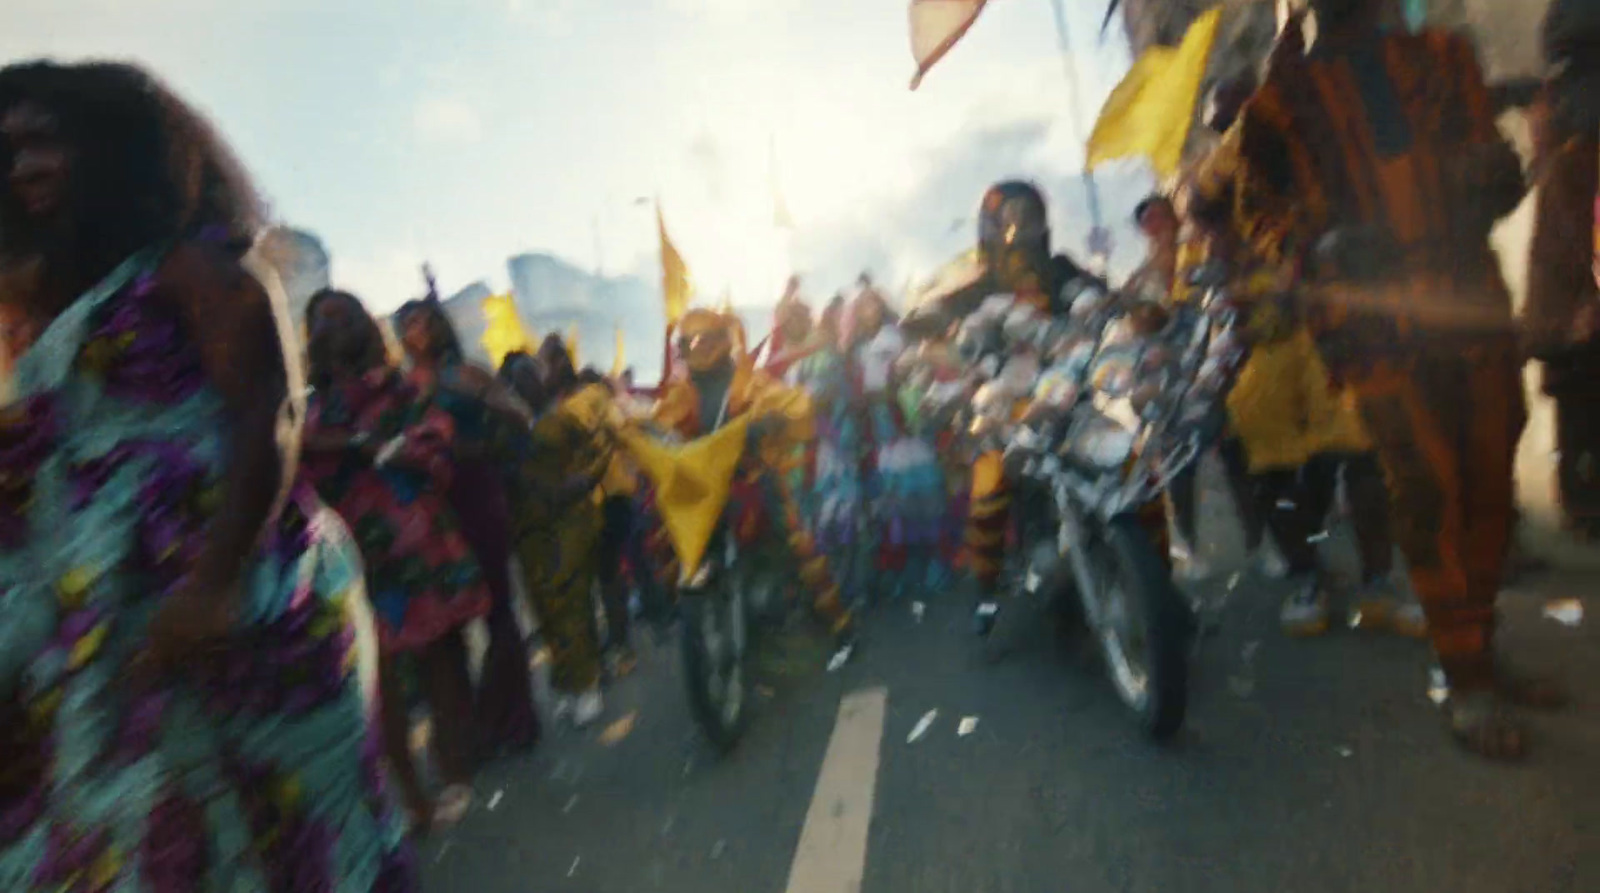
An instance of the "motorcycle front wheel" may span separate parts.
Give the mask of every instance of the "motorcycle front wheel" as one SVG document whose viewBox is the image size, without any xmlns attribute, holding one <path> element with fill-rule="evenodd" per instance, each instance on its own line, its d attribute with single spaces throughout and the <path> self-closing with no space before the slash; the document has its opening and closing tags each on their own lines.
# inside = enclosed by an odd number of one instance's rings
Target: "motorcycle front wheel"
<svg viewBox="0 0 1600 893">
<path fill-rule="evenodd" d="M 748 613 L 742 586 L 725 580 L 710 591 L 683 598 L 679 607 L 681 628 L 680 645 L 682 663 L 691 714 L 707 738 L 718 751 L 726 753 L 737 744 L 748 722 Z"/>
<path fill-rule="evenodd" d="M 1104 537 L 1092 549 L 1101 624 L 1096 632 L 1111 680 L 1120 699 L 1135 712 L 1146 735 L 1159 742 L 1171 739 L 1184 724 L 1188 690 L 1189 625 L 1183 599 L 1148 532 L 1134 516 L 1122 516 L 1104 527 Z"/>
</svg>

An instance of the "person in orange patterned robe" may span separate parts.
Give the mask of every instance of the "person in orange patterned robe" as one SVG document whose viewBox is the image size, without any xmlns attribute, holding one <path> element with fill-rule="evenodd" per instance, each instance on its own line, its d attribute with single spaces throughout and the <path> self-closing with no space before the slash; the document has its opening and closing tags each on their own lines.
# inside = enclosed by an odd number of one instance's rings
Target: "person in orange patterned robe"
<svg viewBox="0 0 1600 893">
<path fill-rule="evenodd" d="M 1312 0 L 1319 36 L 1308 52 L 1281 52 L 1240 120 L 1240 160 L 1281 206 L 1296 210 L 1276 237 L 1289 257 L 1312 264 L 1311 324 L 1334 377 L 1351 388 L 1390 479 L 1393 531 L 1409 563 L 1412 582 L 1426 612 L 1433 647 L 1454 694 L 1445 708 L 1455 737 L 1468 749 L 1493 758 L 1516 758 L 1525 752 L 1523 728 L 1507 707 L 1555 705 L 1562 695 L 1554 686 L 1514 675 L 1495 658 L 1495 600 L 1513 534 L 1513 458 L 1525 419 L 1519 351 L 1508 292 L 1487 239 L 1492 225 L 1515 208 L 1525 192 L 1518 156 L 1496 129 L 1496 115 L 1473 47 L 1462 37 L 1432 29 L 1413 34 L 1384 31 L 1379 0 Z"/>
</svg>

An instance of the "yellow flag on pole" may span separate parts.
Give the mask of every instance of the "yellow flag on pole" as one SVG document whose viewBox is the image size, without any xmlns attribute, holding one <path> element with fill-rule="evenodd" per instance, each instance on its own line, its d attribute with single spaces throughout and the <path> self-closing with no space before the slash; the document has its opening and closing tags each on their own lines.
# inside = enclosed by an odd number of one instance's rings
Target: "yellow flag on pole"
<svg viewBox="0 0 1600 893">
<path fill-rule="evenodd" d="M 1108 98 L 1093 129 L 1087 148 L 1087 166 L 1092 169 L 1107 161 L 1133 157 L 1146 157 L 1161 178 L 1174 175 L 1181 161 L 1210 53 L 1216 37 L 1222 9 L 1218 6 L 1196 18 L 1178 47 L 1153 47 L 1140 56 Z"/>
<path fill-rule="evenodd" d="M 626 369 L 623 332 L 621 326 L 614 326 L 614 358 L 611 373 L 613 379 L 619 378 Z"/>
<path fill-rule="evenodd" d="M 673 326 L 687 311 L 692 289 L 688 271 L 685 262 L 668 235 L 661 209 L 658 202 L 657 210 L 662 272 L 662 284 L 666 319 L 669 327 Z"/>
<path fill-rule="evenodd" d="M 576 324 L 569 325 L 564 339 L 568 354 L 575 368 L 580 367 L 578 350 L 579 346 L 579 330 Z"/>
<path fill-rule="evenodd" d="M 911 0 L 909 7 L 910 40 L 916 71 L 909 88 L 915 91 L 929 70 L 948 53 L 970 28 L 984 8 L 988 0 Z"/>
<path fill-rule="evenodd" d="M 624 428 L 619 433 L 619 441 L 655 486 L 656 508 L 680 563 L 680 572 L 686 577 L 697 571 L 712 533 L 726 506 L 732 479 L 742 457 L 747 436 L 748 415 L 740 415 L 713 433 L 679 446 L 668 446 L 634 429 Z"/>
<path fill-rule="evenodd" d="M 484 299 L 481 306 L 487 324 L 481 342 L 497 369 L 507 355 L 515 350 L 533 352 L 536 348 L 535 340 L 523 324 L 511 295 L 496 295 Z"/>
</svg>

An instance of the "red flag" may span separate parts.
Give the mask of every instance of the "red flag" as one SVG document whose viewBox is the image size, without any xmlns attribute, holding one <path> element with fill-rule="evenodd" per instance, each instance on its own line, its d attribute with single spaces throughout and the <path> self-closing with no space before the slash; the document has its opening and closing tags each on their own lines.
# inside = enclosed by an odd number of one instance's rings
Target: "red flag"
<svg viewBox="0 0 1600 893">
<path fill-rule="evenodd" d="M 909 86 L 915 91 L 930 68 L 946 55 L 970 28 L 989 0 L 910 0 L 909 17 L 912 52 L 918 69 Z"/>
</svg>

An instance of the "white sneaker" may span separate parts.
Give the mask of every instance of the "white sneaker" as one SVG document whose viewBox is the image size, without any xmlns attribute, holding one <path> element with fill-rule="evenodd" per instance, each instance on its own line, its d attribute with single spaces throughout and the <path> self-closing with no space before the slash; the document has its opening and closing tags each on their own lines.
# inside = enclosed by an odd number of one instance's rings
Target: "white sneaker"
<svg viewBox="0 0 1600 893">
<path fill-rule="evenodd" d="M 1310 637 L 1324 635 L 1329 630 L 1329 619 L 1327 598 L 1316 581 L 1312 581 L 1305 584 L 1285 601 L 1280 613 L 1280 623 L 1285 633 L 1294 637 Z"/>
<path fill-rule="evenodd" d="M 604 710 L 603 699 L 598 684 L 590 689 L 578 695 L 574 703 L 572 717 L 574 725 L 579 728 L 586 727 L 600 718 Z"/>
</svg>

